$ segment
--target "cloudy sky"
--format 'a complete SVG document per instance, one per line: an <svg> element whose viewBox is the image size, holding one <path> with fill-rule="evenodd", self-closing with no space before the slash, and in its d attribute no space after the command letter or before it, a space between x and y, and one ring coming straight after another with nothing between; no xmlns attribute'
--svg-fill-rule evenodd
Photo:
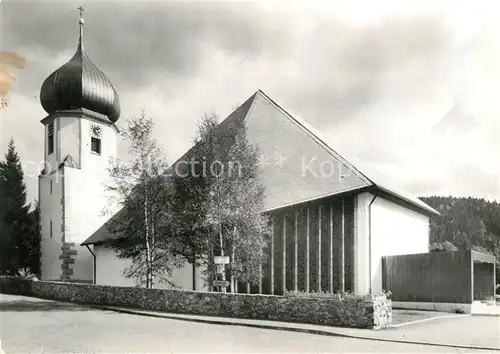
<svg viewBox="0 0 500 354"><path fill-rule="evenodd" d="M93 62L109 76L120 96L122 107L121 123L145 110L156 121L156 134L171 162L190 146L197 121L202 114L213 109L223 118L259 88L278 102L323 132L340 152L356 156L372 167L388 175L397 186L419 195L437 194L480 197L500 200L500 28L494 2L457 1L368 1L288 2L243 3L239 2L104 2L85 2L85 48ZM37 198L37 165L43 158L43 129L40 120L46 116L39 102L39 87L48 75L71 58L76 48L78 35L78 4L71 2L46 2L2 1L1 6L1 28L0 45L4 51L13 51L26 58L27 66L22 70L11 68L10 72L17 79L10 91L10 107L1 110L0 153L4 155L9 138L13 137L24 162L30 199Z"/></svg>

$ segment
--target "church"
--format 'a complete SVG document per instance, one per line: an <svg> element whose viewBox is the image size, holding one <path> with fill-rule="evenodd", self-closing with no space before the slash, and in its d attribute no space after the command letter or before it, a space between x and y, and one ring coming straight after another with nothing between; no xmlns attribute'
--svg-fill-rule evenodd
<svg viewBox="0 0 500 354"><path fill-rule="evenodd" d="M268 262L263 264L261 282L251 287L239 286L240 292L282 295L286 291L348 291L358 294L382 292L382 256L423 253L429 252L429 218L439 213L413 196L398 190L385 181L385 177L367 169L362 163L339 153L321 133L259 89L239 107L220 123L219 129L223 129L236 120L244 122L250 143L258 147L263 157L261 180L266 189L265 210L271 217L271 237L266 252ZM41 88L40 101L48 115L41 121L45 128L45 168L39 176L39 194L42 230L41 249L41 279L49 280L87 282L104 285L135 286L135 280L123 277L123 271L128 265L126 261L118 259L106 245L108 239L107 222L111 216L100 213L108 204L104 187L109 179L107 170L109 158L116 157L119 131L115 124L120 116L119 97L106 75L92 63L83 47L83 20L80 16L80 35L75 56L46 79ZM202 270L187 264L173 272L171 280L182 289L199 291L208 289Z"/></svg>

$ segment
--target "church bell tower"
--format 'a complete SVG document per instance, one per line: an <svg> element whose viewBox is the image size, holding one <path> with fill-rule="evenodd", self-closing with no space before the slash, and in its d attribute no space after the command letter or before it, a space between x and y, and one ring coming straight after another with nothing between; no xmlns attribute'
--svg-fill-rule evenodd
<svg viewBox="0 0 500 354"><path fill-rule="evenodd" d="M80 5L79 40L75 54L69 61L50 75L43 83L40 94L41 105L48 114L41 122L44 126L44 158L45 166L39 177L39 195L41 218L41 279L46 280L92 282L94 273L92 252L79 245L102 225L110 217L102 212L108 204L106 189L109 179L108 169L110 158L116 158L117 150L118 129L115 124L120 116L119 98L109 79L89 58L83 47L84 8Z"/></svg>

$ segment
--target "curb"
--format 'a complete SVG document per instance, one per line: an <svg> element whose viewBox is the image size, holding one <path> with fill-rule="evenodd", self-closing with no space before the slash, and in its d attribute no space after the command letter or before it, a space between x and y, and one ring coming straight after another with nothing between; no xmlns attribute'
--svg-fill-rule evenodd
<svg viewBox="0 0 500 354"><path fill-rule="evenodd" d="M254 323L248 323L233 321L223 321L214 319L192 318L182 317L165 314L159 314L148 312L143 312L139 310L132 310L102 306L90 306L93 308L103 310L107 310L119 313L135 315L158 318L163 318L189 322L233 326L237 326L264 329L287 331L320 335L327 336L376 341L420 345L457 348L466 349L492 351L500 351L500 348L481 346L468 345L448 344L428 342L420 342L408 340L404 340L353 335L318 329L296 327L280 326L279 324L275 325L270 325Z"/></svg>

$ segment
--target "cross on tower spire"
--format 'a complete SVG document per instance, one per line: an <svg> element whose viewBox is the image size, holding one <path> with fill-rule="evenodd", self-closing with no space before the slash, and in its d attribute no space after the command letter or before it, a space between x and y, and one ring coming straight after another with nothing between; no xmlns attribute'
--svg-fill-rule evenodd
<svg viewBox="0 0 500 354"><path fill-rule="evenodd" d="M83 5L80 5L77 9L79 10L80 14L79 22L80 28L80 41L82 45L83 43L83 29L84 23L83 14L85 11L86 10Z"/></svg>
<svg viewBox="0 0 500 354"><path fill-rule="evenodd" d="M77 9L79 10L80 14L80 19L83 19L83 11L84 13L86 9L82 6L84 5L80 5Z"/></svg>

